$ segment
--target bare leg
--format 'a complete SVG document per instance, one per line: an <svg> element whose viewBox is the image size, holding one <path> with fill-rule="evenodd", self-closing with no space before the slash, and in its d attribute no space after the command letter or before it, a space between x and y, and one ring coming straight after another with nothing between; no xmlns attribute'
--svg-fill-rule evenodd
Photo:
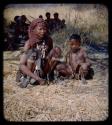
<svg viewBox="0 0 112 125"><path fill-rule="evenodd" d="M21 81L20 87L22 88L26 88L30 81L31 77L27 75L26 77L22 76ZM27 62L27 66L32 72L33 70L34 63L32 61L28 60Z"/></svg>
<svg viewBox="0 0 112 125"><path fill-rule="evenodd" d="M83 84L87 84L87 82L85 78L85 77L87 73L88 72L81 67L79 71L79 75L81 76L81 83Z"/></svg>
<svg viewBox="0 0 112 125"><path fill-rule="evenodd" d="M35 65L34 61L30 60L28 60L27 62L27 66L33 73L35 69Z"/></svg>
<svg viewBox="0 0 112 125"><path fill-rule="evenodd" d="M65 64L58 64L56 67L57 73L58 71L60 75L61 73L61 75L67 77L65 76L69 76L72 75L72 71L69 65Z"/></svg>

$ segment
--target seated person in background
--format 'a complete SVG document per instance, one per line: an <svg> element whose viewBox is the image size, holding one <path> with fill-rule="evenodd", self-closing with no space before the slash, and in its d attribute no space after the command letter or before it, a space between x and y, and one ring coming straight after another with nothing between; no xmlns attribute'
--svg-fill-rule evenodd
<svg viewBox="0 0 112 125"><path fill-rule="evenodd" d="M13 25L10 25L10 29L12 33L10 33L14 36L13 40L14 40L13 44L13 48L16 49L18 49L19 45L23 42L24 43L28 38L28 30L29 24L26 23L27 18L25 17L27 16L23 15L21 16L15 16L14 19Z"/></svg>
<svg viewBox="0 0 112 125"><path fill-rule="evenodd" d="M14 18L15 24L13 30L14 28L14 40L16 44L19 43L19 36L21 33L20 27L21 21L21 17L19 16L15 16Z"/></svg>
<svg viewBox="0 0 112 125"><path fill-rule="evenodd" d="M66 56L66 62L58 64L56 68L56 69L59 74L60 75L64 76L68 76L68 77L72 76L72 78L81 79L81 81L84 85L86 83L86 79L90 79L92 78L94 73L92 68L91 67L91 63L87 56L87 55L84 49L82 48L81 47L81 40L80 36L76 34L72 34L70 37L69 41L68 42L68 43L70 47L70 49Z"/></svg>

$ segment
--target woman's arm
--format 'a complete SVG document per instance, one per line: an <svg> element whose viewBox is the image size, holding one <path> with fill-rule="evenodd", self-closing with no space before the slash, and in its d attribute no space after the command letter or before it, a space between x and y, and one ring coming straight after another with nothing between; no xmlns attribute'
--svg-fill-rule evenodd
<svg viewBox="0 0 112 125"><path fill-rule="evenodd" d="M27 64L27 57L25 53L21 56L20 61L20 70L25 74L35 79L36 80L40 80L41 78L30 71L31 70L27 67L26 62Z"/></svg>
<svg viewBox="0 0 112 125"><path fill-rule="evenodd" d="M58 58L52 57L52 60L61 62L65 62L65 61L64 57Z"/></svg>

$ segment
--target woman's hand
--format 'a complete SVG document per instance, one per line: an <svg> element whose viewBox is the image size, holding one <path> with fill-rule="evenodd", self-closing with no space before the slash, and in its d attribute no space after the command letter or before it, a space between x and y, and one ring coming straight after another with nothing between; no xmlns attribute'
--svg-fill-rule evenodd
<svg viewBox="0 0 112 125"><path fill-rule="evenodd" d="M52 61L57 61L57 58L53 57L52 56Z"/></svg>

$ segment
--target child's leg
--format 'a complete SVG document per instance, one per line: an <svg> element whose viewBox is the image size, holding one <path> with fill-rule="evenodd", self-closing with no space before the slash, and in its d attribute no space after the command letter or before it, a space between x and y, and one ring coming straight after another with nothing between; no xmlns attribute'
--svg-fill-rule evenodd
<svg viewBox="0 0 112 125"><path fill-rule="evenodd" d="M59 74L66 77L67 76L68 76L72 75L72 71L70 66L66 64L65 64L61 63L63 64L58 64L56 67L57 72L59 72Z"/></svg>
<svg viewBox="0 0 112 125"><path fill-rule="evenodd" d="M58 61L53 61L52 59L53 57L58 58L60 57L61 53L61 49L58 47L56 47L52 49L48 55L48 57L47 57L49 60L49 66L47 67L49 71L47 74L47 78L49 81L53 81L54 79L54 68L55 70L57 63L58 65Z"/></svg>
<svg viewBox="0 0 112 125"><path fill-rule="evenodd" d="M88 70L87 75L86 73L85 79L89 80L92 79L93 79L94 73L94 72L93 68L89 67Z"/></svg>
<svg viewBox="0 0 112 125"><path fill-rule="evenodd" d="M81 81L82 84L87 84L87 83L85 78L88 72L88 68L86 64L82 64L79 69L79 74Z"/></svg>

